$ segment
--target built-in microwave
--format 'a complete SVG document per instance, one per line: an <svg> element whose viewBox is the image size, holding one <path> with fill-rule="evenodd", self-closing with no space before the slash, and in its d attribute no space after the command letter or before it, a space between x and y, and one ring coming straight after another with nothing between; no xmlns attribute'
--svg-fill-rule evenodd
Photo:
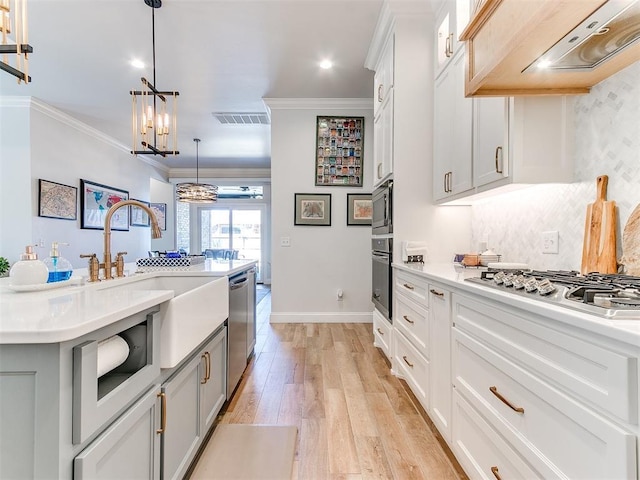
<svg viewBox="0 0 640 480"><path fill-rule="evenodd" d="M376 235L383 234L389 234L393 232L392 215L392 198L393 182L389 180L375 189L372 195L373 210L372 217L372 234Z"/></svg>

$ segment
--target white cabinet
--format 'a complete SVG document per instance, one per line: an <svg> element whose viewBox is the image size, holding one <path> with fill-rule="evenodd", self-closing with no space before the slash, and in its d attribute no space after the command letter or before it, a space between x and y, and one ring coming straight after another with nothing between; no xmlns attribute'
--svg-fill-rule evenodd
<svg viewBox="0 0 640 480"><path fill-rule="evenodd" d="M160 435L158 431L160 426L159 415L159 388L154 388L146 394L120 417L103 433L74 459L74 478L78 480L91 479L102 479L106 480L120 478L151 479L160 479Z"/></svg>
<svg viewBox="0 0 640 480"><path fill-rule="evenodd" d="M435 88L434 159L434 201L439 202L464 199L472 200L474 195L509 185L561 182L571 182L573 177L573 100L567 96L492 98L464 98L461 91L462 65L454 60L436 80Z"/></svg>
<svg viewBox="0 0 640 480"><path fill-rule="evenodd" d="M445 0L442 4L441 8L436 19L436 27L434 43L436 47L435 64L436 76L443 69L464 44L459 41L459 36L467 25L469 17L470 0Z"/></svg>
<svg viewBox="0 0 640 480"><path fill-rule="evenodd" d="M394 374L405 379L425 410L429 410L430 342L429 309L428 286L426 280L416 275L402 270L394 269L393 348L394 354L392 364Z"/></svg>
<svg viewBox="0 0 640 480"><path fill-rule="evenodd" d="M386 41L381 54L380 58L377 63L374 75L374 116L380 111L388 96L388 92L393 88L394 82L394 36L390 35Z"/></svg>
<svg viewBox="0 0 640 480"><path fill-rule="evenodd" d="M387 41L380 60L377 65L374 80L375 87L374 96L374 187L378 185L390 177L393 171L394 141L394 91L393 87L394 77L394 38L392 34Z"/></svg>
<svg viewBox="0 0 640 480"><path fill-rule="evenodd" d="M429 319L431 335L430 340L430 362L431 366L430 387L430 417L442 435L449 442L451 438L451 408L452 395L451 368L451 292L438 284L429 284L429 295L430 315Z"/></svg>
<svg viewBox="0 0 640 480"><path fill-rule="evenodd" d="M578 334L563 333L556 324L551 328L544 325L544 319L515 311L504 305L497 305L463 295L454 295L455 325L452 330L453 381L456 394L465 400L454 407L454 450L459 456L473 458L478 465L493 464L491 449L469 439L470 433L459 427L474 417L482 417L488 425L482 429L491 436L503 439L512 453L508 459L513 465L494 465L498 469L507 471L524 460L536 473L526 478L637 478L636 455L637 385L629 380L636 374L638 359L631 354L613 350L593 339L584 342Z"/></svg>
<svg viewBox="0 0 640 480"><path fill-rule="evenodd" d="M376 309L373 310L373 322L374 346L380 348L388 359L392 360L393 355L392 348L392 341L393 331L391 323Z"/></svg>
<svg viewBox="0 0 640 480"><path fill-rule="evenodd" d="M508 116L507 116L509 101L503 97L473 98L473 185L477 187L489 184L495 181L503 179L509 175L508 160Z"/></svg>
<svg viewBox="0 0 640 480"><path fill-rule="evenodd" d="M163 417L165 421L163 436L163 479L182 479L226 398L226 326L203 348L163 384Z"/></svg>
<svg viewBox="0 0 640 480"><path fill-rule="evenodd" d="M472 182L472 100L464 97L464 51L460 50L435 82L434 113L434 143L433 184L434 200L441 200L471 190Z"/></svg>

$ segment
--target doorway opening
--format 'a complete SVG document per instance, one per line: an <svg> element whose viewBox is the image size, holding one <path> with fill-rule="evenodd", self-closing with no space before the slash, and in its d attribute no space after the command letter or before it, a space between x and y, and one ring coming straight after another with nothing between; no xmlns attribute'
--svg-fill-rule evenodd
<svg viewBox="0 0 640 480"><path fill-rule="evenodd" d="M262 274L263 252L263 238L264 206L227 206L201 207L198 219L200 236L199 241L200 245L199 250L209 257L218 260L243 259L256 260L258 274L257 279L259 283L263 282Z"/></svg>

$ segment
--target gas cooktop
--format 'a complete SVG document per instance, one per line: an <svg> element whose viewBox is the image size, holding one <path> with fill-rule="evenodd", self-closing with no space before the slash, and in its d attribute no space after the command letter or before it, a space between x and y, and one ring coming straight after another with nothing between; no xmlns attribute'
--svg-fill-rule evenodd
<svg viewBox="0 0 640 480"><path fill-rule="evenodd" d="M530 271L490 269L481 273L481 277L468 278L467 281L560 306L614 319L640 320L640 277L618 274L605 274L593 273L582 275L575 271Z"/></svg>

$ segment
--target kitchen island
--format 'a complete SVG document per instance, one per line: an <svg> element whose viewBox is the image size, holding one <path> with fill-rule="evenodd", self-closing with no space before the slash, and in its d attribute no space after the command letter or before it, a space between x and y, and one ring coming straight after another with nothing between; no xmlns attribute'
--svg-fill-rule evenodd
<svg viewBox="0 0 640 480"><path fill-rule="evenodd" d="M405 379L470 478L614 478L637 479L639 451L640 318L609 318L536 298L537 293L519 294L468 281L469 277L480 277L480 269L457 267L453 265L416 265L394 264L394 310L392 340L386 339L394 373Z"/></svg>
<svg viewBox="0 0 640 480"><path fill-rule="evenodd" d="M254 267L255 261L234 260L230 262L208 262L183 269L157 270L90 284L69 284L58 288L16 292L9 287L11 279L0 280L0 478L161 478L181 477L193 459L226 398L228 276ZM97 373L103 360L111 361L106 348L114 339L129 347L124 362L100 377ZM171 451L162 451L163 445L172 445Z"/></svg>

